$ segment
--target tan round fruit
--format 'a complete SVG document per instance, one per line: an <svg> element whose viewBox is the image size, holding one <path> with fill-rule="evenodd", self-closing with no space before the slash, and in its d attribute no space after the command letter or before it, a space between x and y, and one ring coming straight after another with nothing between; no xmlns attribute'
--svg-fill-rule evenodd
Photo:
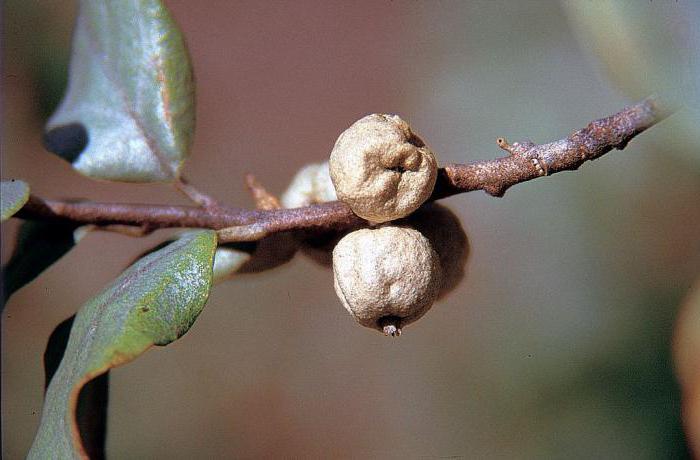
<svg viewBox="0 0 700 460"><path fill-rule="evenodd" d="M438 254L443 275L441 288L438 297L440 299L455 289L464 277L466 264L469 254L469 241L458 217L448 208L437 203L431 203L423 206L405 220L401 222L417 230L430 241L432 247Z"/></svg>
<svg viewBox="0 0 700 460"><path fill-rule="evenodd" d="M427 238L414 229L394 226L386 226L378 228L357 230L348 234L339 241L333 252L333 265L335 290L343 305L361 325L381 331L388 335L399 335L402 328L420 318L429 310L437 296L441 285L441 272L439 258Z"/></svg>
<svg viewBox="0 0 700 460"><path fill-rule="evenodd" d="M310 164L305 166L297 172L287 189L281 197L282 206L286 208L297 208L325 202L338 200L330 176L328 162Z"/></svg>
<svg viewBox="0 0 700 460"><path fill-rule="evenodd" d="M437 163L433 153L418 136L413 133L407 123L396 115L373 114L362 118L341 134L336 142L330 157L330 175L339 200L348 204L355 214L372 222L380 223L402 218L413 212L431 196L437 177Z"/></svg>

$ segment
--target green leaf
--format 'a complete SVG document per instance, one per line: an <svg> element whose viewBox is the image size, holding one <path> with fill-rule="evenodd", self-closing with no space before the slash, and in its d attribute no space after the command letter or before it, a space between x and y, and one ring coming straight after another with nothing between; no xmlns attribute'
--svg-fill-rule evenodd
<svg viewBox="0 0 700 460"><path fill-rule="evenodd" d="M83 446L90 459L96 460L105 458L106 427L109 386L109 371L85 384L79 394L76 412L76 420L80 433ZM44 391L46 391L64 356L75 315L74 315L59 324L54 330L49 338L44 355L45 384Z"/></svg>
<svg viewBox="0 0 700 460"><path fill-rule="evenodd" d="M0 196L1 206L0 221L4 221L8 219L21 209L28 200L30 190L28 185L24 182L19 180L0 181Z"/></svg>
<svg viewBox="0 0 700 460"><path fill-rule="evenodd" d="M244 243L230 243L218 246L215 253L213 265L213 284L217 284L231 277L244 267L250 261L258 243L242 242ZM170 244L179 238L186 235L192 231L185 231L179 236L162 242L138 256L135 261L162 248Z"/></svg>
<svg viewBox="0 0 700 460"><path fill-rule="evenodd" d="M74 232L77 226L72 224L42 221L25 221L19 228L15 249L8 263L2 269L2 298L0 304L0 310L4 307L6 300L15 292L32 281L40 274L64 255L75 245Z"/></svg>
<svg viewBox="0 0 700 460"><path fill-rule="evenodd" d="M194 129L194 85L191 66L182 35L161 0L82 0L74 34L68 89L65 98L47 124L45 143L47 149L67 160L81 173L94 178L133 182L167 181L176 178L189 150Z"/></svg>
<svg viewBox="0 0 700 460"><path fill-rule="evenodd" d="M47 390L39 430L29 453L28 458L79 458L87 456L76 423L75 413L81 390L87 383L112 368L133 360L153 345L167 345L187 332L206 303L212 281L212 267L216 244L216 232L207 230L189 234L161 249L141 259L129 268L102 293L85 304L77 314L70 335L64 357Z"/></svg>

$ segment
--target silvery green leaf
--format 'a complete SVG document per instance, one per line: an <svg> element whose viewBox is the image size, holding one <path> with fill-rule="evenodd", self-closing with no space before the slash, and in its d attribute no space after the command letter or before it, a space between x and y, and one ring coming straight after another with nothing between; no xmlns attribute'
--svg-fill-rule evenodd
<svg viewBox="0 0 700 460"><path fill-rule="evenodd" d="M47 123L45 141L46 148L72 163L75 169L86 176L102 179L133 182L168 181L176 178L189 150L194 128L194 84L190 62L182 35L163 3L157 0L81 0L75 29L67 92L60 106Z"/></svg>
<svg viewBox="0 0 700 460"><path fill-rule="evenodd" d="M76 413L82 391L88 383L115 367L132 361L154 345L167 345L187 332L203 309L208 297L212 281L212 269L216 242L216 232L209 230L191 233L137 261L100 294L85 304L76 315L62 359L46 391L40 426L28 456L31 459L59 458L83 458L87 456Z"/></svg>
<svg viewBox="0 0 700 460"><path fill-rule="evenodd" d="M0 182L0 221L4 221L8 219L22 208L22 207L28 200L30 191L29 186L24 182L20 180L8 180Z"/></svg>
<svg viewBox="0 0 700 460"><path fill-rule="evenodd" d="M80 391L75 412L76 422L79 428L82 445L90 459L105 459L105 453L107 415L109 392L109 371L88 382ZM76 315L72 315L57 326L50 336L43 356L45 377L44 391L46 391L64 356L74 321Z"/></svg>
<svg viewBox="0 0 700 460"><path fill-rule="evenodd" d="M217 247L214 258L213 267L213 284L217 284L230 278L245 266L251 259L257 245L257 243L229 243ZM172 243L178 239L187 236L193 232L188 230L181 233L175 237L162 242L138 256L136 260L140 259Z"/></svg>

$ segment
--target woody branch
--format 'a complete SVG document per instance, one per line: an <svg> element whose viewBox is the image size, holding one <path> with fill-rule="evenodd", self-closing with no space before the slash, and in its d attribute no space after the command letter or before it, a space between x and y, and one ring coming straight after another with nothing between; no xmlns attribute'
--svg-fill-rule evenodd
<svg viewBox="0 0 700 460"><path fill-rule="evenodd" d="M356 216L346 204L337 201L293 209L270 209L247 210L229 208L221 205L204 207L83 202L71 202L45 199L32 195L27 203L14 217L35 220L52 220L84 225L112 226L117 225L137 226L149 230L177 227L218 229L221 241L255 241L274 233L289 231L309 231L320 232L343 229L368 223ZM583 163L596 159L614 149L623 149L632 138L667 117L671 112L655 98L648 98L608 117L592 121L584 128L574 132L566 138L543 144L535 144L528 141L509 143L501 137L496 143L508 154L501 158L468 164L448 164L439 170L437 182L431 200L441 199L453 195L482 189L492 196L500 197L513 185L562 171L578 169Z"/></svg>

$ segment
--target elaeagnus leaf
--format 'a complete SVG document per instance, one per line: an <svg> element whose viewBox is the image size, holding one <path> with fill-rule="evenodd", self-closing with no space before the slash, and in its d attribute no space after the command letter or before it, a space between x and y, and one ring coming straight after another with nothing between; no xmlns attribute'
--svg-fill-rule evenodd
<svg viewBox="0 0 700 460"><path fill-rule="evenodd" d="M230 279L235 275L257 273L275 268L288 262L294 255L297 249L296 241L291 235L280 234L273 235L256 242L241 242L225 243L218 246L215 253L213 268L213 285ZM192 231L186 231L171 239L162 242L140 255L137 259L145 256L179 239Z"/></svg>
<svg viewBox="0 0 700 460"><path fill-rule="evenodd" d="M213 273L212 282L214 285L231 277L241 269L250 259L258 243L245 243L232 243L218 246L215 252L213 266ZM151 248L138 256L135 260L142 258L172 243L178 239L186 236L193 231L189 230L181 233L172 238L162 242Z"/></svg>
<svg viewBox="0 0 700 460"><path fill-rule="evenodd" d="M28 185L24 182L20 180L8 180L0 182L0 221L5 221L21 209L28 199L30 190Z"/></svg>
<svg viewBox="0 0 700 460"><path fill-rule="evenodd" d="M44 142L47 149L68 161L82 174L94 178L133 182L167 181L175 178L188 153L194 129L194 85L191 66L182 35L163 3L157 0L81 0L75 28L67 92L60 106L47 123Z"/></svg>
<svg viewBox="0 0 700 460"><path fill-rule="evenodd" d="M32 459L57 458L83 458L87 456L75 415L81 391L87 383L114 367L131 361L154 345L167 345L187 332L198 316L207 300L212 282L212 267L216 244L216 232L207 230L188 234L159 250L142 258L129 268L99 295L86 303L76 315L62 360L47 389L39 429L28 456Z"/></svg>
<svg viewBox="0 0 700 460"><path fill-rule="evenodd" d="M87 455L93 460L105 459L106 426L109 390L109 371L85 384L79 395L76 410L76 422L79 428L82 443ZM44 355L45 384L44 391L46 391L64 355L75 316L75 314L59 324L54 330L49 338Z"/></svg>

